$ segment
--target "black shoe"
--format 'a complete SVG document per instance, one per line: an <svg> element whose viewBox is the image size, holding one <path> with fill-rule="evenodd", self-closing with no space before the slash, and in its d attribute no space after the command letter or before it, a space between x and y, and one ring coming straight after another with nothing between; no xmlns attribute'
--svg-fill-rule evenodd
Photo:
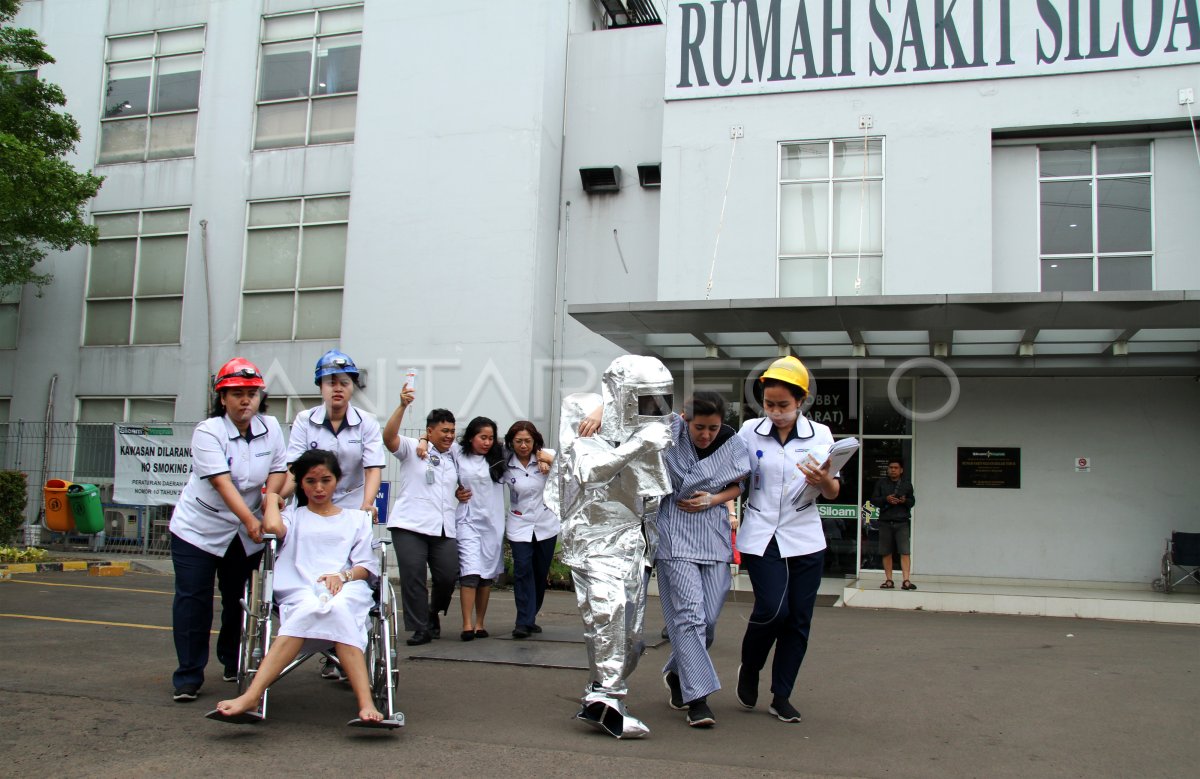
<svg viewBox="0 0 1200 779"><path fill-rule="evenodd" d="M543 632L543 629L535 623L528 626L529 630L533 633L537 633L539 634ZM1198 581L1200 581L1200 577L1198 577Z"/></svg>
<svg viewBox="0 0 1200 779"><path fill-rule="evenodd" d="M473 630L465 630L460 633L460 640L465 642L468 641L472 641L475 637L477 633Z"/></svg>
<svg viewBox="0 0 1200 779"><path fill-rule="evenodd" d="M524 639L530 637L531 631L528 626L518 625L513 630L511 635L515 639Z"/></svg>
<svg viewBox="0 0 1200 779"><path fill-rule="evenodd" d="M431 611L428 621L428 631L432 639L440 639L441 635L440 626L440 619L437 613Z"/></svg>
<svg viewBox="0 0 1200 779"><path fill-rule="evenodd" d="M769 707L770 713L774 715L781 721L791 723L797 723L801 722L801 715L799 711L794 708L786 698L782 698L777 696L773 700Z"/></svg>
<svg viewBox="0 0 1200 779"><path fill-rule="evenodd" d="M188 684L175 688L173 696L174 701L180 703L192 702L197 700L200 685Z"/></svg>
<svg viewBox="0 0 1200 779"><path fill-rule="evenodd" d="M238 682L238 671L236 667L227 667L224 668L222 679L226 682Z"/></svg>
<svg viewBox="0 0 1200 779"><path fill-rule="evenodd" d="M752 709L756 706L758 695L758 673L752 673L742 665L739 665L735 697L740 705L747 709Z"/></svg>
<svg viewBox="0 0 1200 779"><path fill-rule="evenodd" d="M679 678L676 672L671 671L663 674L663 680L664 684L669 691L669 703L670 707L676 710L683 710L689 707L684 702Z"/></svg>
<svg viewBox="0 0 1200 779"><path fill-rule="evenodd" d="M690 727L712 727L715 723L715 719L704 698L700 698L688 704L687 722Z"/></svg>
<svg viewBox="0 0 1200 779"><path fill-rule="evenodd" d="M347 679L340 665L327 658L321 674L321 678L337 681L343 681Z"/></svg>
<svg viewBox="0 0 1200 779"><path fill-rule="evenodd" d="M406 644L410 646L416 646L426 644L432 642L432 637L429 631L423 630L419 630L413 634L411 638L406 641Z"/></svg>

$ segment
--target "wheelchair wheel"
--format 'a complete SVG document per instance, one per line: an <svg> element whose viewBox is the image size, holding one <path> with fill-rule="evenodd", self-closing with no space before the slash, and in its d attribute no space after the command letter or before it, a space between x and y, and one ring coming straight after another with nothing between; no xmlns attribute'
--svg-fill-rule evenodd
<svg viewBox="0 0 1200 779"><path fill-rule="evenodd" d="M264 602L261 571L254 570L246 587L243 614L243 628L238 667L238 686L239 694L246 692L265 654L265 646L270 629L270 609Z"/></svg>
<svg viewBox="0 0 1200 779"><path fill-rule="evenodd" d="M390 584L385 582L382 586L380 605L372 614L366 658L372 693L376 707L388 717L403 721L403 714L397 710L397 697L399 672L397 664L398 629L393 608L395 596Z"/></svg>
<svg viewBox="0 0 1200 779"><path fill-rule="evenodd" d="M1164 592L1166 589L1166 580L1162 578L1155 578L1152 583L1152 589L1157 592Z"/></svg>

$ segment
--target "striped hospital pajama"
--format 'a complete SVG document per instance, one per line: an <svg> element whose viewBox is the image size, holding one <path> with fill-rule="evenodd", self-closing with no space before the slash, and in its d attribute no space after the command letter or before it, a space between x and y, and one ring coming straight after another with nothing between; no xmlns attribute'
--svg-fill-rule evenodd
<svg viewBox="0 0 1200 779"><path fill-rule="evenodd" d="M659 559L656 563L660 599L671 644L671 653L663 669L663 674L674 670L679 676L685 703L713 693L722 688L707 650L713 643L717 621L730 587L730 567L725 561L700 563L687 560Z"/></svg>

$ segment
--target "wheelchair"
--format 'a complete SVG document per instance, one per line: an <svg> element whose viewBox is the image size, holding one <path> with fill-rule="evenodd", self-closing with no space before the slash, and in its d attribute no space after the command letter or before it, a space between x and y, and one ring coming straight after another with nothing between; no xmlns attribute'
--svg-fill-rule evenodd
<svg viewBox="0 0 1200 779"><path fill-rule="evenodd" d="M1166 547L1161 560L1161 577L1152 581L1152 587L1155 591L1169 593L1181 584L1190 580L1200 585L1200 533L1190 533L1174 531L1166 542Z"/></svg>
<svg viewBox="0 0 1200 779"><path fill-rule="evenodd" d="M375 592L377 604L370 610L367 646L364 653L372 697L376 708L385 715L383 723L368 724L356 719L347 724L368 727L399 728L405 725L405 715L397 709L398 679L398 628L396 608L398 601L387 574L387 550L392 541L386 538L375 541L373 545L380 553L380 574ZM238 658L237 682L239 695L245 693L271 647L279 620L278 609L274 602L274 574L278 540L275 535L265 534L265 548L259 569L254 572L246 586L243 599L242 635ZM303 652L285 667L276 681L283 678L316 654L323 655L327 664L341 665L331 649L318 652ZM268 687L260 700L258 709L243 721L261 722L267 718L270 692Z"/></svg>

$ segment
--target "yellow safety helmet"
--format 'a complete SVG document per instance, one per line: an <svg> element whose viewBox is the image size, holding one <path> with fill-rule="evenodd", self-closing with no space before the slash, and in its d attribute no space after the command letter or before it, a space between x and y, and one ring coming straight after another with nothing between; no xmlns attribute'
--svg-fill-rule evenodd
<svg viewBox="0 0 1200 779"><path fill-rule="evenodd" d="M759 378L760 382L770 379L775 379L800 388L807 395L809 384L809 372L801 361L792 355L776 359Z"/></svg>

